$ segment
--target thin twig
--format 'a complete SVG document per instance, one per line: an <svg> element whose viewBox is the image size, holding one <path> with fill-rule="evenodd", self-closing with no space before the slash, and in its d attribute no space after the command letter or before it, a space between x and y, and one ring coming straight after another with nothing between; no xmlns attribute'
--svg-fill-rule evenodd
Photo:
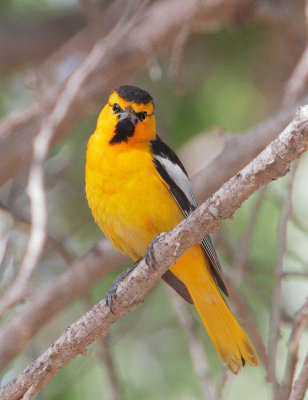
<svg viewBox="0 0 308 400"><path fill-rule="evenodd" d="M104 337L97 340L97 350L96 354L99 361L103 366L107 373L110 389L110 396L109 400L119 400L122 398L121 391L122 393L120 381L116 370L111 352L109 337L109 334ZM87 310L93 306L93 302L90 293L88 292L85 297L85 303L87 307Z"/></svg>
<svg viewBox="0 0 308 400"><path fill-rule="evenodd" d="M302 94L305 87L307 83L308 75L308 45L306 45L302 55L296 65L291 75L288 79L285 85L285 90L283 99L282 103L284 107L295 103ZM308 1L306 1L305 13L306 21L306 30L308 35Z"/></svg>
<svg viewBox="0 0 308 400"><path fill-rule="evenodd" d="M280 330L281 298L282 279L283 267L283 262L284 256L287 246L287 230L288 222L292 213L292 193L298 162L294 163L294 164L289 177L287 192L284 203L283 210L279 230L279 239L278 258L275 271L276 277L276 284L273 299L273 301L270 336L269 351L268 376L273 388L273 396L274 400L280 400L282 394L280 384L278 383L276 371L277 355L277 348L280 335Z"/></svg>
<svg viewBox="0 0 308 400"><path fill-rule="evenodd" d="M183 301L175 292L168 288L168 290L172 304L178 320L187 338L187 342L189 347L189 351L193 366L205 398L209 400L218 400L215 389L209 371L207 358L204 352L204 347L198 336L192 319Z"/></svg>
<svg viewBox="0 0 308 400"><path fill-rule="evenodd" d="M308 323L308 296L305 303L301 308L296 314L294 318L294 325L289 339L288 346L289 350L288 355L288 359L284 376L283 390L282 392L285 399L289 398L292 388L296 366L298 361L298 349L300 340L303 333L307 327Z"/></svg>
<svg viewBox="0 0 308 400"><path fill-rule="evenodd" d="M119 400L122 398L120 381L117 373L112 356L110 346L109 335L108 335L98 340L98 356L103 362L107 372L109 380L110 386L111 395L110 396L110 400Z"/></svg>
<svg viewBox="0 0 308 400"><path fill-rule="evenodd" d="M71 254L64 245L64 244L52 236L47 230L46 234L46 238L47 242L48 243L56 250L66 263L67 264L71 264L73 261L73 257ZM31 222L26 218L19 214L19 212L8 207L3 203L0 200L0 210L3 210L10 214L16 224L26 225L27 227L31 226ZM0 267L1 265L1 259L0 261Z"/></svg>
<svg viewBox="0 0 308 400"><path fill-rule="evenodd" d="M308 352L307 352L305 360L300 373L296 381L292 392L289 398L289 400L303 400L308 387Z"/></svg>
<svg viewBox="0 0 308 400"><path fill-rule="evenodd" d="M184 23L181 29L178 34L175 38L173 46L171 50L170 62L168 70L168 74L171 79L172 80L177 83L177 89L179 90L181 86L178 81L179 74L180 68L180 63L184 46L188 40L192 29L192 24L195 16L193 13Z"/></svg>
<svg viewBox="0 0 308 400"><path fill-rule="evenodd" d="M43 163L47 157L52 136L52 132L45 131L45 127L48 122L45 116L42 119L42 126L39 133L35 138L33 144L33 155L29 173L28 184L26 190L30 201L31 221L30 233L25 254L17 276L6 292L0 300L0 318L7 310L11 308L23 299L27 285L39 261L42 254L45 242L47 226L47 206L44 179L44 172Z"/></svg>
<svg viewBox="0 0 308 400"><path fill-rule="evenodd" d="M249 221L236 249L234 256L234 260L233 264L236 268L236 274L234 278L234 282L238 287L243 279L245 273L245 269L247 264L247 255L252 241L256 226L260 209L264 199L266 192L266 188L264 188L259 191L257 199L255 200Z"/></svg>

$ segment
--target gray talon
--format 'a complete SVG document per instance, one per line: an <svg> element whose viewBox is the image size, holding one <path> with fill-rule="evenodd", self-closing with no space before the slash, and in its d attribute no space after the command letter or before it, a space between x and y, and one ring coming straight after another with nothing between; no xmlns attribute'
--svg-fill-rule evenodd
<svg viewBox="0 0 308 400"><path fill-rule="evenodd" d="M155 270L156 270L156 264L155 259L153 255L153 244L151 241L146 252L145 256L145 260L146 264Z"/></svg>
<svg viewBox="0 0 308 400"><path fill-rule="evenodd" d="M113 309L113 305L114 297L116 297L116 293L118 286L125 278L128 275L133 271L137 264L137 262L131 266L124 271L118 276L116 277L107 292L105 297L106 305L108 306L109 310L112 314L116 314L115 313Z"/></svg>

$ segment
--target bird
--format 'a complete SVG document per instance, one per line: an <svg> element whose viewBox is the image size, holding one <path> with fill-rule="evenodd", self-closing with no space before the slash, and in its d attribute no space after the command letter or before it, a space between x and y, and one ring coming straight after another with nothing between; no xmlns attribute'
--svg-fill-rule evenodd
<svg viewBox="0 0 308 400"><path fill-rule="evenodd" d="M117 250L129 255L135 262L147 254L148 246L157 235L171 230L193 211L197 208L198 204L185 168L175 152L156 134L155 109L153 98L146 90L130 85L123 85L113 90L98 117L95 131L89 138L86 155L85 178L86 197L95 221ZM211 238L207 234L200 244L192 245L161 278L189 303L194 305L222 362L235 374L239 374L246 362L253 366L258 366L258 358L253 345L233 315L226 301L228 293L223 277L222 269ZM112 307L112 294L118 282L117 280L106 296L107 303ZM120 280L132 269L120 275Z"/></svg>

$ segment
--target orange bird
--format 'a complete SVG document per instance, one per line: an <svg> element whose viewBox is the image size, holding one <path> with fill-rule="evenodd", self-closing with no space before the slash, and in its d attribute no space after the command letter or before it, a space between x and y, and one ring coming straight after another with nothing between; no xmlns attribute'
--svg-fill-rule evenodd
<svg viewBox="0 0 308 400"><path fill-rule="evenodd" d="M96 129L88 143L86 166L86 196L96 222L110 240L114 247L127 254L135 261L146 255L148 245L159 233L172 230L180 221L197 208L198 205L185 169L178 157L156 134L153 98L145 91L133 86L121 86L112 92L98 119ZM223 278L220 264L210 236L206 235L201 243L193 246L163 275L163 279L187 301L195 306L219 356L234 374L238 374L246 361L254 367L259 363L253 346L243 330L231 312L224 298L228 294ZM106 298L110 307L112 306L112 293L118 281L116 281Z"/></svg>

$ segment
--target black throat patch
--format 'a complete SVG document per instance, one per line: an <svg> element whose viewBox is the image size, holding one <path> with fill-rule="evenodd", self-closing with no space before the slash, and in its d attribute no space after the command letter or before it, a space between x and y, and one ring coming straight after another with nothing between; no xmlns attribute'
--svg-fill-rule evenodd
<svg viewBox="0 0 308 400"><path fill-rule="evenodd" d="M125 119L119 121L116 126L115 130L115 134L109 142L110 144L114 144L128 141L128 138L134 136L135 128L135 126L129 118L125 118Z"/></svg>
<svg viewBox="0 0 308 400"><path fill-rule="evenodd" d="M144 90L137 87L128 85L124 85L116 89L116 91L121 98L127 101L134 102L137 104L147 104L153 100L152 96L147 92Z"/></svg>

